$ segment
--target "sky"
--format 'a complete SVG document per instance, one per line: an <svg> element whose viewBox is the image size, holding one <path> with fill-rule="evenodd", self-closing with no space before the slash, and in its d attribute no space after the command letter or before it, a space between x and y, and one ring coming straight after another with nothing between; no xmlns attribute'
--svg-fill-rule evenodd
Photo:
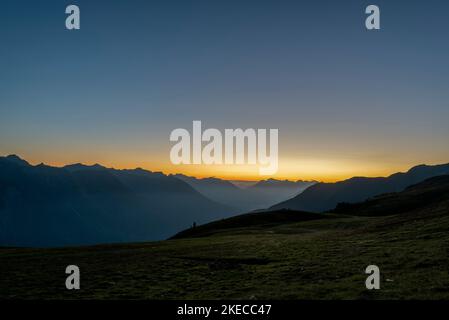
<svg viewBox="0 0 449 320"><path fill-rule="evenodd" d="M173 165L170 161L170 132L177 128L191 129L193 120L201 120L205 128L279 128L279 170L272 178L334 181L356 176L385 176L421 164L449 163L449 44L447 40L449 29L449 3L445 1L280 1L248 0L80 1L45 1L1 0L0 7L0 155L17 154L34 164L43 163L59 166L71 163L101 164L118 168L140 167L154 171L245 180L267 179L258 175L257 167L241 165ZM73 32L65 29L65 7L70 4L79 5L81 13L81 29ZM365 8L370 4L378 5L381 12L381 30L369 31L365 28Z"/></svg>

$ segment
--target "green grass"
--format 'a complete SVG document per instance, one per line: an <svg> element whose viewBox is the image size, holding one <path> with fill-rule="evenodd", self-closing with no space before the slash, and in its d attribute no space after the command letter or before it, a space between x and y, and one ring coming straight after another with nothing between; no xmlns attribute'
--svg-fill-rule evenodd
<svg viewBox="0 0 449 320"><path fill-rule="evenodd" d="M0 249L0 298L41 299L317 299L449 299L449 206L441 204L410 214L376 217L343 217L268 226L237 228L222 231L208 237L180 239L149 243L108 245L76 248L52 249ZM65 267L70 264L78 265L81 270L81 290L69 291L65 289ZM371 264L379 265L381 272L381 290L371 291L365 289L365 267Z"/></svg>

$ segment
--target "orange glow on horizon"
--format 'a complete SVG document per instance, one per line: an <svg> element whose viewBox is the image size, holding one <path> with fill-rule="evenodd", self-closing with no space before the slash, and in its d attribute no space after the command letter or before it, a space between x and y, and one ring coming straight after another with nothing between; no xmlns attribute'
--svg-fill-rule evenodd
<svg viewBox="0 0 449 320"><path fill-rule="evenodd" d="M292 181L303 180L314 180L322 182L334 182L344 180L355 176L374 177L385 177L397 172L404 172L408 170L416 164L408 165L394 165L386 166L361 163L353 161L337 161L312 159L306 160L292 160L280 161L278 174L268 176L258 175L258 166L242 165L173 165L167 162L157 161L153 163L138 161L44 161L30 160L23 158L34 165L44 163L49 166L62 167L68 164L78 163L82 163L86 165L92 165L97 163L109 168L122 169L129 169L140 168L154 172L161 172L165 174L182 174L199 178L206 178L213 177L227 180L254 181L266 180L271 178L281 180L288 180Z"/></svg>
<svg viewBox="0 0 449 320"><path fill-rule="evenodd" d="M154 172L162 172L166 174L183 174L199 178L214 177L229 180L258 181L272 178L282 180L313 180L325 182L335 182L357 176L374 177L385 177L398 172L405 172L417 165L424 164L431 165L449 163L449 152L447 148L435 148L434 144L420 144L419 152L405 146L394 148L386 144L381 151L375 151L372 147L343 144L337 144L325 146L318 145L306 146L297 146L292 142L283 144L283 148L279 153L279 164L277 173L270 176L259 175L259 167L254 165L173 165L169 160L170 143L153 143L145 147L141 141L122 145L119 149L115 143L101 143L94 141L89 145L84 141L51 141L44 143L7 143L0 147L0 155L15 154L34 165L41 163L53 166L61 167L68 164L81 163L88 165L92 165L97 163L109 168L124 169L142 168Z"/></svg>

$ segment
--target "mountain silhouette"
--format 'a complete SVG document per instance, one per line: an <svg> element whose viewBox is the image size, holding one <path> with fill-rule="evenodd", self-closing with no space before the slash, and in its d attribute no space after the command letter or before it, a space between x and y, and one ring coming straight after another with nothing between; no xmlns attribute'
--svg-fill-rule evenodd
<svg viewBox="0 0 449 320"><path fill-rule="evenodd" d="M5 157L5 159L12 163L14 163L18 165L27 166L29 166L29 163L26 161L22 159L16 155L9 155Z"/></svg>
<svg viewBox="0 0 449 320"><path fill-rule="evenodd" d="M244 188L239 187L229 181L216 178L206 178L200 179L179 174L174 176L186 182L198 191L207 197L219 203L231 206L237 211L244 212L268 207L279 202L290 198L300 193L310 186L317 182L313 181L292 181L271 179L260 181L251 186Z"/></svg>
<svg viewBox="0 0 449 320"><path fill-rule="evenodd" d="M380 194L394 192L400 192L409 186L420 182L428 178L441 175L449 174L449 164L431 166L421 165L414 167L405 173L397 173L387 177L374 178L360 177L356 177L336 183L318 183L308 188L302 193L288 200L272 206L269 210L275 210L283 208L304 211L321 212L333 209L340 203L351 203L360 202Z"/></svg>
<svg viewBox="0 0 449 320"><path fill-rule="evenodd" d="M212 201L195 190L188 184L176 178L139 169L131 170L121 170L109 169L99 165L87 166L79 164L59 168L43 165L33 166L16 156L0 157L0 246L59 246L119 242L158 240L165 238L196 223L202 223L227 217L233 213L230 208Z"/></svg>
<svg viewBox="0 0 449 320"><path fill-rule="evenodd" d="M443 175L430 178L419 183L408 187L401 192L395 193L382 194L359 203L339 203L336 208L331 211L333 213L341 213L362 216L378 216L407 213L417 211L423 208L436 204L440 204L449 199L449 175Z"/></svg>

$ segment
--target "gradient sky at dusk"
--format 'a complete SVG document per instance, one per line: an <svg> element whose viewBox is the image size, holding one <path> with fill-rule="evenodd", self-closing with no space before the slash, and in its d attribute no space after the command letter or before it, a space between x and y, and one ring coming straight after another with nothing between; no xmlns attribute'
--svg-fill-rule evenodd
<svg viewBox="0 0 449 320"><path fill-rule="evenodd" d="M201 120L206 128L278 128L280 140L280 167L277 178L335 180L358 175L372 176L385 175L423 163L449 163L449 3L445 1L250 1L235 0L122 1L35 1L7 0L0 2L0 155L15 153L32 162L59 165L76 162L97 163L120 168L139 167L170 173L180 172L196 175L257 180L257 168L236 166L172 166L169 159L169 133L176 128L191 128L192 120ZM381 31L367 31L364 25L365 9L368 4L378 4L381 10ZM65 30L65 6L76 3L81 8L81 31Z"/></svg>

